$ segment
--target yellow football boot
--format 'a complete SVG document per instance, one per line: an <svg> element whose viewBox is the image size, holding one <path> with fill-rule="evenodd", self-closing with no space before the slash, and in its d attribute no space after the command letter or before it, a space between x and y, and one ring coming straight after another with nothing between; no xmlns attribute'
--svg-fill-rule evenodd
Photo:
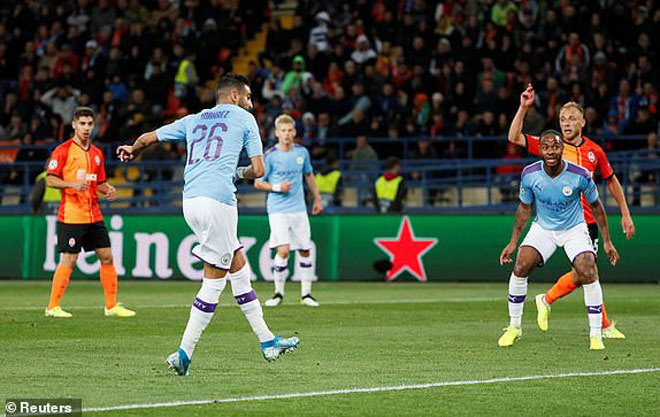
<svg viewBox="0 0 660 417"><path fill-rule="evenodd" d="M104 308L104 312L105 316L111 316L124 318L128 317L132 317L136 315L134 311L124 308L121 303L117 303L114 307L110 309Z"/></svg>
<svg viewBox="0 0 660 417"><path fill-rule="evenodd" d="M509 327L504 328L505 333L499 338L498 345L501 347L509 347L513 345L516 340L521 338L522 334L522 329L511 326L507 326Z"/></svg>

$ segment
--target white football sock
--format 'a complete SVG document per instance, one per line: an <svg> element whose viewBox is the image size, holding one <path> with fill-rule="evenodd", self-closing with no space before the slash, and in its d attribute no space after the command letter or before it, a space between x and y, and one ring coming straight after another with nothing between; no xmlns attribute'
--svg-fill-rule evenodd
<svg viewBox="0 0 660 417"><path fill-rule="evenodd" d="M299 263L301 275L301 297L311 294L312 278L313 273L312 260L311 256L305 257L301 255L299 258Z"/></svg>
<svg viewBox="0 0 660 417"><path fill-rule="evenodd" d="M585 305L587 309L590 329L590 337L602 337L602 319L603 315L602 310L603 298L601 284L597 280L596 282L583 285Z"/></svg>
<svg viewBox="0 0 660 417"><path fill-rule="evenodd" d="M190 311L190 315L180 346L185 352L188 358L192 358L195 347L202 333L211 321L217 306L219 298L226 285L226 279L215 279L203 278L202 285L194 300L193 305Z"/></svg>
<svg viewBox="0 0 660 417"><path fill-rule="evenodd" d="M230 274L229 280L230 280L233 294L242 311L260 342L270 341L274 339L274 335L269 329L263 317L263 311L256 294L251 285L250 278L250 270L247 263L239 271Z"/></svg>
<svg viewBox="0 0 660 417"><path fill-rule="evenodd" d="M528 277L518 277L512 273L510 277L509 285L508 306L510 321L510 326L521 328L521 321L524 303L527 293Z"/></svg>
<svg viewBox="0 0 660 417"><path fill-rule="evenodd" d="M275 292L284 295L285 293L285 284L288 274L288 268L287 270L288 262L288 257L284 258L277 254L276 253L274 260L274 270L273 272L274 276L275 288Z"/></svg>

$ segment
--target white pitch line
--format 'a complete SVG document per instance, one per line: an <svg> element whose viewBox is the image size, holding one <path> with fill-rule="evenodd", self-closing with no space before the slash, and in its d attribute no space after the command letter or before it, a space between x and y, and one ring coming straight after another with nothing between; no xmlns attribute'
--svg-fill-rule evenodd
<svg viewBox="0 0 660 417"><path fill-rule="evenodd" d="M185 401L145 404L128 404L115 406L86 408L81 411L85 412L97 412L152 408L159 408L220 403L227 403L297 398L304 397L315 397L347 394L381 392L434 388L452 386L479 385L535 380L597 376L606 376L626 374L638 374L656 372L660 371L660 368L647 368L645 369L635 369L593 372L583 372L515 377L507 377L478 380L450 381L420 384L376 387L366 388L355 388L335 390L305 392L285 394L251 396L206 400Z"/></svg>
<svg viewBox="0 0 660 417"><path fill-rule="evenodd" d="M322 302L323 306L342 305L375 304L418 304L439 303L444 302L448 303L469 302L479 302L505 300L505 297L480 297L476 298L445 298L423 299L407 299L375 300L334 301ZM156 309L179 308L187 308L191 307L192 303L188 304L171 304L155 305L131 306L131 308L142 309ZM18 307L0 307L0 311L5 311L24 310L28 311L35 310L43 310L45 306L20 306ZM72 306L66 310L89 310L102 309L102 306ZM222 307L234 306L235 303L218 303ZM281 305L300 305L296 302L285 302Z"/></svg>

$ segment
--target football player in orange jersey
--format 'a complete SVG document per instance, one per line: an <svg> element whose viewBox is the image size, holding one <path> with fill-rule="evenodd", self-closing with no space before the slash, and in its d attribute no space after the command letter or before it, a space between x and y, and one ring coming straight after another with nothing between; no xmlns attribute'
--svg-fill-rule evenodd
<svg viewBox="0 0 660 417"><path fill-rule="evenodd" d="M91 108L79 107L74 111L72 125L74 132L74 137L60 145L53 152L48 163L46 182L47 186L63 190L58 214L57 229L57 244L58 252L62 253L60 263L54 274L49 303L45 313L46 317L67 318L73 316L60 307L60 300L66 288L82 247L87 251L94 250L101 263L100 278L104 291L106 316L127 317L135 316L135 312L125 308L116 301L117 285L117 274L114 268L109 236L99 208L97 191L106 196L111 202L117 194L115 188L107 183L102 150L91 144L91 135L95 122L95 113Z"/></svg>
<svg viewBox="0 0 660 417"><path fill-rule="evenodd" d="M586 122L584 118L584 111L581 106L574 102L568 102L561 107L559 115L559 123L564 143L564 152L562 158L586 168L593 176L597 170L607 184L610 192L616 201L620 209L622 217L621 223L623 232L630 240L636 232L625 197L624 192L602 148L588 138L582 135L582 130ZM537 320L539 327L542 331L547 331L550 306L553 302L572 292L579 286L577 277L574 268L560 277L553 287L547 293L536 295L537 315ZM528 84L520 97L520 106L511 124L508 134L508 140L513 143L526 148L530 154L539 156L539 138L522 133L522 126L527 110L533 105L535 97L532 85ZM582 195L582 204L585 218L596 254L598 250L598 228L589 205ZM603 303L603 338L626 338L608 318Z"/></svg>

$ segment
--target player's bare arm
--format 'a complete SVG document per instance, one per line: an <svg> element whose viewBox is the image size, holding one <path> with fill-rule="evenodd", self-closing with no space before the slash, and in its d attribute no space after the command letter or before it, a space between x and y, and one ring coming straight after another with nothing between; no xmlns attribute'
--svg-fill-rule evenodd
<svg viewBox="0 0 660 417"><path fill-rule="evenodd" d="M115 187L111 185L106 182L102 183L97 186L97 191L105 195L108 201L113 201L116 199L116 191Z"/></svg>
<svg viewBox="0 0 660 417"><path fill-rule="evenodd" d="M533 105L535 97L534 91L532 85L528 84L520 97L520 105L511 123L508 134L508 141L520 146L526 146L526 141L524 136L522 133L522 128L527 110Z"/></svg>
<svg viewBox="0 0 660 417"><path fill-rule="evenodd" d="M622 217L621 222L622 229L627 239L631 239L635 233L635 227L628 207L623 189L616 175L614 175L606 182L609 190L619 206Z"/></svg>
<svg viewBox="0 0 660 417"><path fill-rule="evenodd" d="M516 212L514 225L510 241L503 250L500 256L500 265L513 262L511 256L515 250L518 242L532 214L532 205L525 204L521 202Z"/></svg>
<svg viewBox="0 0 660 417"><path fill-rule="evenodd" d="M598 199L593 203L590 204L595 218L603 238L603 247L608 259L613 266L619 261L619 255L611 240L607 219L605 211L601 201Z"/></svg>
<svg viewBox="0 0 660 417"><path fill-rule="evenodd" d="M241 167L237 168L236 174L239 179L247 179L247 180L259 178L263 176L265 172L264 161L263 156L259 156L251 157L251 165L245 167Z"/></svg>
<svg viewBox="0 0 660 417"><path fill-rule="evenodd" d="M314 199L312 210L312 215L317 215L323 211L323 207L319 190L313 173L309 173L305 175L305 180L309 188L313 195Z"/></svg>
<svg viewBox="0 0 660 417"><path fill-rule="evenodd" d="M123 162L131 161L138 156L143 149L152 145L158 141L158 139L155 130L147 133L142 134L132 145L125 145L118 147L117 152L118 158Z"/></svg>
<svg viewBox="0 0 660 417"><path fill-rule="evenodd" d="M54 175L47 175L46 180L46 185L49 187L59 189L64 189L71 188L79 192L85 192L89 188L89 184L84 181L73 182L69 181L65 181L58 177Z"/></svg>

